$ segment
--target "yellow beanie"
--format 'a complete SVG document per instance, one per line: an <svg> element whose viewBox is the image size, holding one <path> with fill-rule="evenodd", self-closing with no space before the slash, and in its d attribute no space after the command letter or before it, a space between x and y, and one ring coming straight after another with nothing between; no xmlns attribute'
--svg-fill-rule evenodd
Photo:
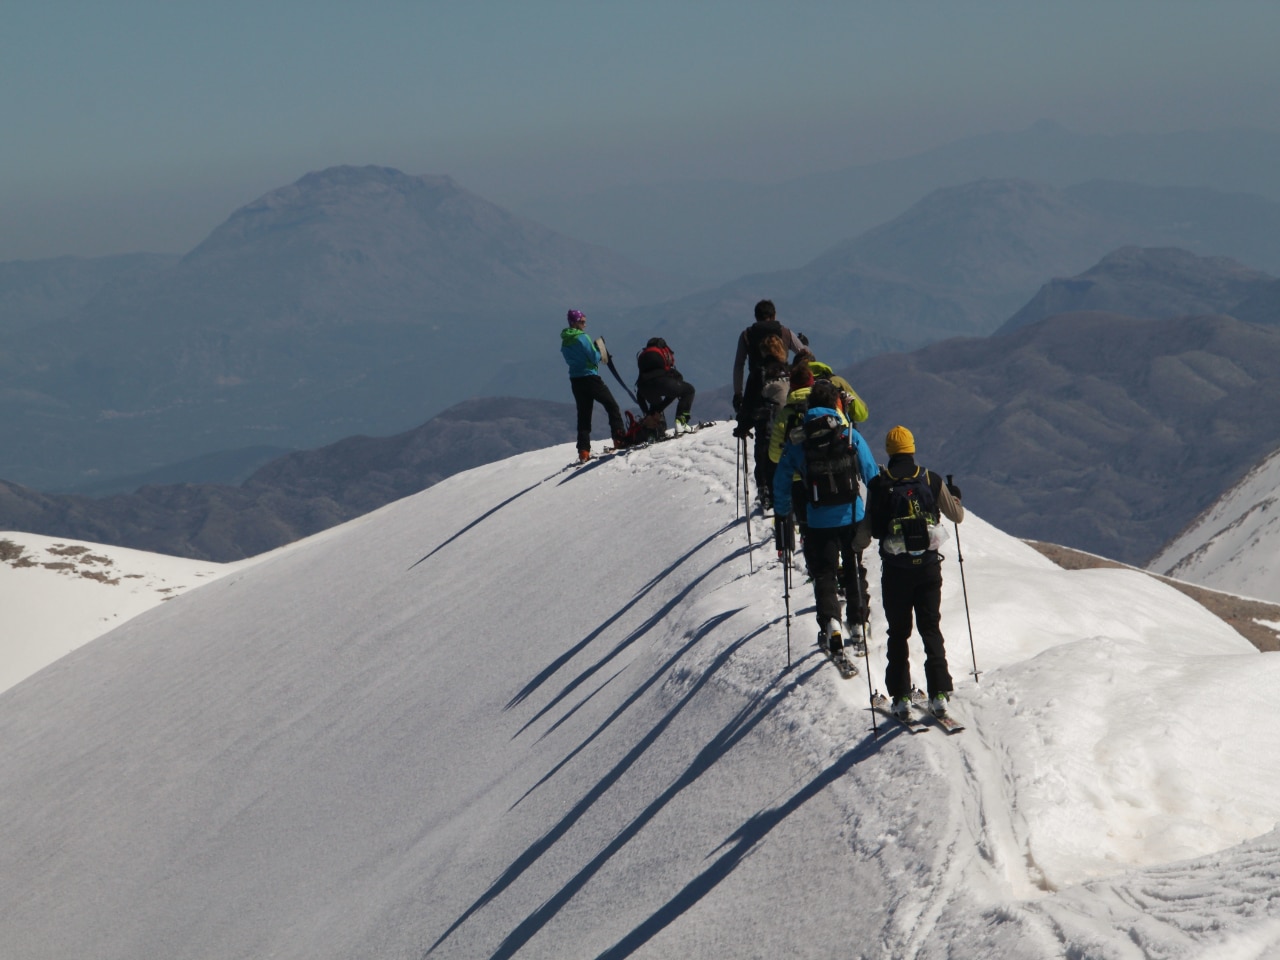
<svg viewBox="0 0 1280 960"><path fill-rule="evenodd" d="M911 432L903 426L896 426L887 433L885 444L886 452L891 456L902 454L915 454L914 438Z"/></svg>

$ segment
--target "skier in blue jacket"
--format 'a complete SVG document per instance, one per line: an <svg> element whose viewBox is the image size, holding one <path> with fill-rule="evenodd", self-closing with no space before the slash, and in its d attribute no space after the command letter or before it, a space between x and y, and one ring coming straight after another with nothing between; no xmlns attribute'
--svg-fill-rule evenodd
<svg viewBox="0 0 1280 960"><path fill-rule="evenodd" d="M865 441L837 408L837 390L829 381L817 381L811 390L803 423L787 438L774 477L775 523L789 523L792 510L793 473L802 476L807 497L807 526L802 549L813 584L819 629L818 643L834 655L844 651L837 580L845 587L851 653L865 655L865 641L857 628L869 618L869 600L861 556L870 539L858 479L876 477L880 471ZM834 442L828 448L819 446L823 429L835 432Z"/></svg>
<svg viewBox="0 0 1280 960"><path fill-rule="evenodd" d="M568 326L561 332L561 351L569 368L569 375L577 412L577 448L580 461L590 459L590 441L593 404L598 401L605 409L615 446L622 444L625 431L619 406L599 374L599 364L603 358L602 353L585 332L587 319L581 311L572 308L567 315Z"/></svg>

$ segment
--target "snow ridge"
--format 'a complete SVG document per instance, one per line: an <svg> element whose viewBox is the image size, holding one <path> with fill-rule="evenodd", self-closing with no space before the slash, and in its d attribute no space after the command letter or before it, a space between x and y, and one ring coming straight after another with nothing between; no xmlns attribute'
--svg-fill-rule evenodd
<svg viewBox="0 0 1280 960"><path fill-rule="evenodd" d="M1134 570L1065 571L973 515L964 522L965 570L981 684L973 681L958 564L946 559L943 611L964 734L873 732L864 676L844 682L818 653L808 587L795 578L792 663L787 663L781 572L763 520L754 520L755 545L734 515L735 443L726 425L568 471L571 443L479 468L245 567L143 614L0 694L0 904L0 941L14 960L135 956L332 958L828 956L954 958L1277 956L1280 908L1272 894L1280 803L1280 723L1211 723L1225 691L1270 687L1280 667L1184 595ZM868 668L879 686L885 624L875 603Z"/></svg>

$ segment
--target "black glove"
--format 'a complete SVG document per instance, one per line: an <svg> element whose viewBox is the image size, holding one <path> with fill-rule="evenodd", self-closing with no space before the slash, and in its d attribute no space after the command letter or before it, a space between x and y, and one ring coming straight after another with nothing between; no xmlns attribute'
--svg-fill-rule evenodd
<svg viewBox="0 0 1280 960"><path fill-rule="evenodd" d="M953 483L953 475L947 475L946 484L948 491L954 499L958 500L962 499L960 488Z"/></svg>
<svg viewBox="0 0 1280 960"><path fill-rule="evenodd" d="M734 393L732 400L732 404L735 415L740 414L743 398L742 393Z"/></svg>
<svg viewBox="0 0 1280 960"><path fill-rule="evenodd" d="M738 425L733 432L733 437L740 439L750 437L752 432L752 428L750 424L744 423Z"/></svg>
<svg viewBox="0 0 1280 960"><path fill-rule="evenodd" d="M784 517L778 516L775 519L775 546L780 557L785 553L795 552L795 525L791 516Z"/></svg>

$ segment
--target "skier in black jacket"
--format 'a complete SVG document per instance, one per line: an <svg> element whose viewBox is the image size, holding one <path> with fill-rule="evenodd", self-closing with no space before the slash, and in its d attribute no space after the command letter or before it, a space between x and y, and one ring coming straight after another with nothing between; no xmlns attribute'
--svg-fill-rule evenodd
<svg viewBox="0 0 1280 960"><path fill-rule="evenodd" d="M691 409L696 392L694 386L686 381L674 364L674 353L663 338L656 337L650 339L642 350L637 354L638 378L636 382L636 396L645 415L660 414L675 400L676 404L674 431L677 436L690 428Z"/></svg>
<svg viewBox="0 0 1280 960"><path fill-rule="evenodd" d="M888 622L886 688L896 716L908 716L912 688L908 644L914 620L925 649L925 675L932 713L943 717L953 685L948 667L940 621L942 574L938 547L947 533L940 521L943 516L959 524L965 516L959 489L916 463L914 437L906 427L896 425L886 436L887 465L869 482L867 510L872 536L878 540L881 565L882 605Z"/></svg>
<svg viewBox="0 0 1280 960"><path fill-rule="evenodd" d="M739 422L733 434L740 439L754 432L754 477L762 508L771 509L772 497L773 462L769 456L770 426L777 406L763 399L764 371L767 364L776 360L783 369L784 381L787 374L788 354L799 356L809 351L792 331L776 320L776 307L771 300L761 300L754 307L755 322L743 331L738 340L733 370L733 406ZM783 356L775 359L765 353L764 343L772 335L781 340ZM748 369L745 384L743 378L744 363Z"/></svg>

